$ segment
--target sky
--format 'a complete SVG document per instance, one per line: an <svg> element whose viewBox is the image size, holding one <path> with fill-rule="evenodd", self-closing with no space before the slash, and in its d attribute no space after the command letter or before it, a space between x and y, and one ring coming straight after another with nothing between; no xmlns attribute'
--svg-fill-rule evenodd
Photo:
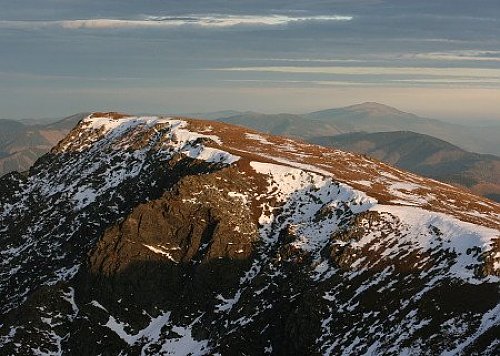
<svg viewBox="0 0 500 356"><path fill-rule="evenodd" d="M134 113L142 112L157 113L204 112L230 109L266 112L306 112L370 101L376 101L427 117L456 121L500 120L500 0L298 0L294 1L190 0L87 0L0 0L0 118L60 117L83 111L113 110Z"/></svg>

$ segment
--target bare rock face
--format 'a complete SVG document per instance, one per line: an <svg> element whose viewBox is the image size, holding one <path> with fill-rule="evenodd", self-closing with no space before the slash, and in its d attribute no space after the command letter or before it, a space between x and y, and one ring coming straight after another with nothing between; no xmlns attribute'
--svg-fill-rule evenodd
<svg viewBox="0 0 500 356"><path fill-rule="evenodd" d="M188 306L205 303L207 295L227 291L239 281L239 276L248 266L258 240L258 230L249 208L241 203L240 199L230 194L240 190L248 191L250 184L243 179L236 177L231 167L208 176L190 176L183 179L169 192L157 199L138 206L121 222L108 228L90 254L87 273L90 280L82 283L83 287L96 284L101 287L90 291L91 297L111 304L115 300L126 298L130 304L145 308L152 307L180 307L183 302Z"/></svg>
<svg viewBox="0 0 500 356"><path fill-rule="evenodd" d="M46 156L42 157L26 176L13 174L0 179L0 297L0 350L2 354L149 355L223 355L416 354L499 354L500 206L462 191L355 155L265 135L224 124L172 118L132 117L115 113L96 113L84 120Z"/></svg>

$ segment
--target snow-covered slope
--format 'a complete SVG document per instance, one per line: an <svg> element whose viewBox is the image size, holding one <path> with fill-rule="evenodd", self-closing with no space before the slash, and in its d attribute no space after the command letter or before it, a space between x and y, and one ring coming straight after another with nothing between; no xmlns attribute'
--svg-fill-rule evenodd
<svg viewBox="0 0 500 356"><path fill-rule="evenodd" d="M500 206L454 187L405 172L362 156L267 135L226 124L180 118L136 117L113 113L96 113L85 119L31 169L28 178L16 173L0 178L0 296L0 349L3 354L196 354L355 354L497 354L500 349Z"/></svg>

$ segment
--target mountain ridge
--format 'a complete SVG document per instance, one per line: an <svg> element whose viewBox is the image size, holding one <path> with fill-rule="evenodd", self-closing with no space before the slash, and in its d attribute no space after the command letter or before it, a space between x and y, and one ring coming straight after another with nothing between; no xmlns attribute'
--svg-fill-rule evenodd
<svg viewBox="0 0 500 356"><path fill-rule="evenodd" d="M388 114L396 114L400 116L417 117L417 115L403 111L388 105L376 102L369 101L358 104L349 105L344 107L327 109L316 111L306 114L306 115L314 117L315 116L322 116L327 113L336 111L337 110L342 110L356 112L364 112L370 114L374 113L387 115Z"/></svg>
<svg viewBox="0 0 500 356"><path fill-rule="evenodd" d="M3 353L155 354L266 354L407 353L418 354L462 352L493 355L498 351L500 260L500 205L457 188L397 169L366 157L219 123L175 117L142 117L101 113L84 118L62 141L32 167L27 177L14 173L0 178L0 234L0 293L5 300L0 317L0 349Z"/></svg>

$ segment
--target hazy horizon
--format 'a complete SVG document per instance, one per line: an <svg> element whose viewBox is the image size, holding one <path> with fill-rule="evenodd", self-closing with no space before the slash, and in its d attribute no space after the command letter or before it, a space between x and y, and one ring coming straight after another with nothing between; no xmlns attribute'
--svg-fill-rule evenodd
<svg viewBox="0 0 500 356"><path fill-rule="evenodd" d="M13 119L59 117L82 111L113 110L136 113L206 112L224 110L301 113L351 105L369 101L377 102L425 117L471 124L486 121L500 122L500 3L493 0L466 1L462 0L423 1L367 0L353 2L341 0L321 1L201 1L197 0L169 1L150 0L145 2L108 0L77 3L67 0L22 0L14 2L0 0L0 45L2 49L0 60L0 117Z"/></svg>
<svg viewBox="0 0 500 356"><path fill-rule="evenodd" d="M234 112L235 115L249 113L267 114L271 115L278 114L306 115L318 111L322 111L332 109L342 109L351 106L362 105L368 103L374 103L384 105L386 104L375 102L362 102L344 106L323 108L315 110L301 112L285 111L258 111L249 109L247 110L240 110L229 108L212 111L189 112L185 111L179 112L154 112L148 111L144 112L130 111L126 112L122 110L114 109L100 109L67 113L43 117L26 117L12 118L0 117L0 120L7 119L28 123L48 123L53 122L86 112L122 112L131 115L169 115L186 116L196 118L208 119L212 116L226 112L230 113ZM490 119L481 119L471 120L455 118L450 119L430 117L417 115L422 118L430 119L471 127L500 127L500 120ZM406 111L395 107L389 106L391 108L411 114L415 114L414 112ZM207 117L202 116L207 114Z"/></svg>

